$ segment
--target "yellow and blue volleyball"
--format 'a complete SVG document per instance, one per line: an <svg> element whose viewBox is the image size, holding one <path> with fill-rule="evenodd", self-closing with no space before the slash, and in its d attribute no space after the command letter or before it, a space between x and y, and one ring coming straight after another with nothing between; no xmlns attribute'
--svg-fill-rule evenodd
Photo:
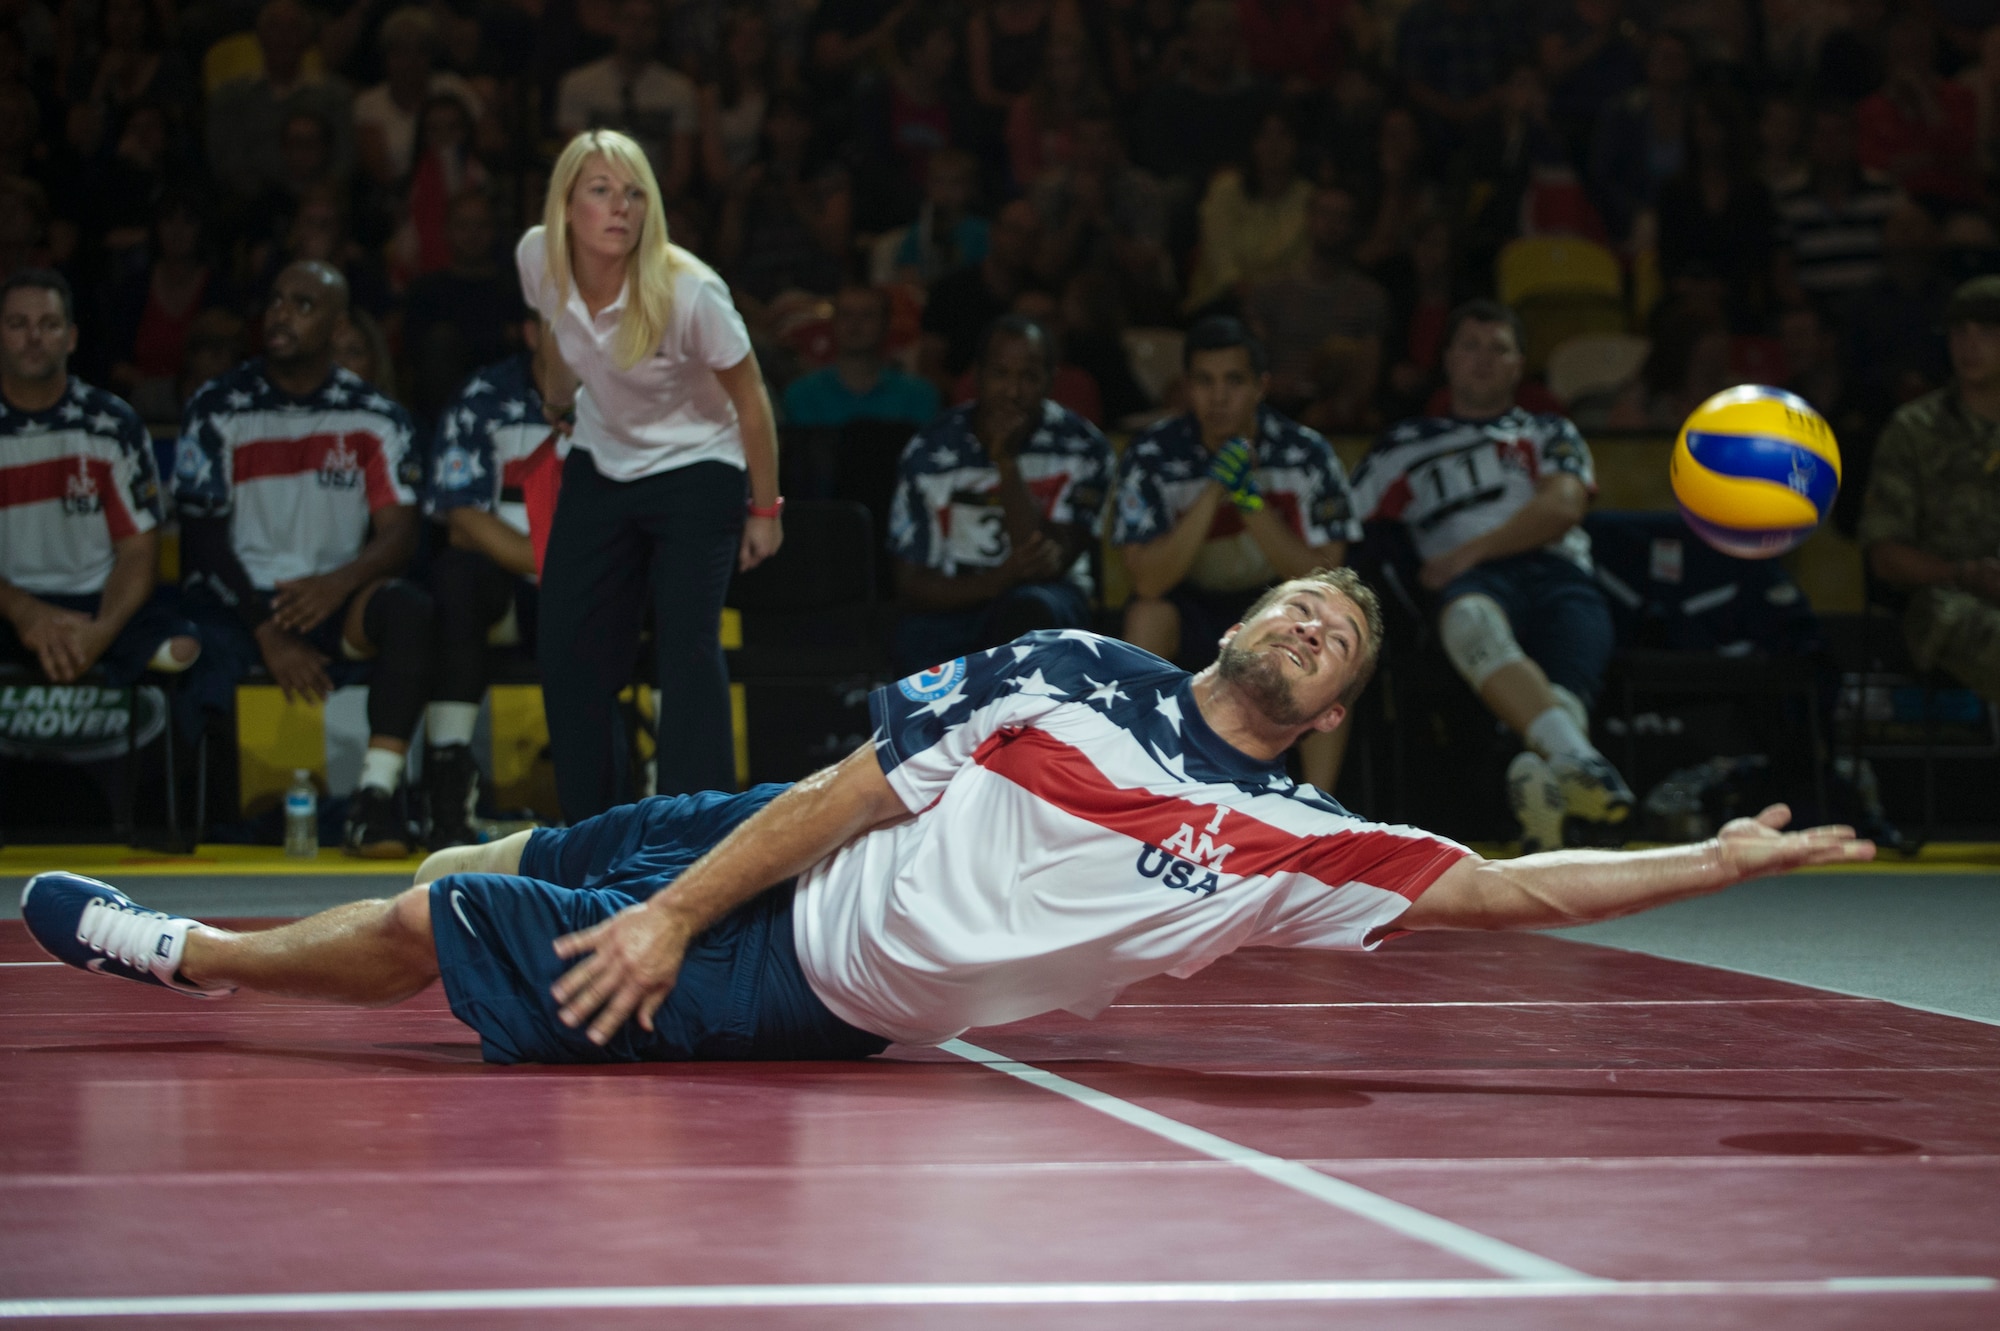
<svg viewBox="0 0 2000 1331"><path fill-rule="evenodd" d="M1710 397L1687 418L1675 443L1669 468L1672 487L1686 522L1708 545L1738 558L1771 558L1793 549L1809 537L1828 516L1840 483L1840 458L1834 434L1827 422L1804 399L1778 388L1744 384Z"/></svg>

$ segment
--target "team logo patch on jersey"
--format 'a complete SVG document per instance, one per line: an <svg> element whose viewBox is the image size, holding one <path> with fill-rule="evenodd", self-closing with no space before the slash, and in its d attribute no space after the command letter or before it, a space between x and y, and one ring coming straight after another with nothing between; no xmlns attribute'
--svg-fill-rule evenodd
<svg viewBox="0 0 2000 1331"><path fill-rule="evenodd" d="M334 441L323 454L318 476L319 483L323 488L352 489L360 487L362 477L362 464L356 452L345 439Z"/></svg>
<svg viewBox="0 0 2000 1331"><path fill-rule="evenodd" d="M470 488L474 482L484 479L486 473L477 456L454 443L439 454L435 469L435 485L439 490L456 490Z"/></svg>
<svg viewBox="0 0 2000 1331"><path fill-rule="evenodd" d="M897 687L906 698L914 702L930 702L951 692L965 677L967 668L965 658L961 657L917 673L899 681Z"/></svg>
<svg viewBox="0 0 2000 1331"><path fill-rule="evenodd" d="M95 481L83 460L78 458L77 471L66 478L64 497L62 503L64 512L71 516L89 516L102 511L102 500Z"/></svg>

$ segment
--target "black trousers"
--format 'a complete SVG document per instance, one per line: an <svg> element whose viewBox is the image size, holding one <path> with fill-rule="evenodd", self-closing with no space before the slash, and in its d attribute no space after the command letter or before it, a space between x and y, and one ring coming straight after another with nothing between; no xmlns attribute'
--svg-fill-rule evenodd
<svg viewBox="0 0 2000 1331"><path fill-rule="evenodd" d="M626 779L629 748L615 695L633 680L642 623L649 606L653 616L657 697L657 794L735 789L734 752L727 678L718 622L741 539L747 485L742 469L710 461L625 483L602 477L586 450L568 456L541 582L538 652L558 793L566 819L573 824L637 797Z"/></svg>

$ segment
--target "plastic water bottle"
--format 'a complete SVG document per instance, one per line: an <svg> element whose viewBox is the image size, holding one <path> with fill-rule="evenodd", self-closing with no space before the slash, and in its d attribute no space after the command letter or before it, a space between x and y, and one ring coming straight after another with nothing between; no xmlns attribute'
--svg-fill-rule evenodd
<svg viewBox="0 0 2000 1331"><path fill-rule="evenodd" d="M288 857L315 858L319 849L317 795L310 770L297 769L291 786L285 795L285 853Z"/></svg>

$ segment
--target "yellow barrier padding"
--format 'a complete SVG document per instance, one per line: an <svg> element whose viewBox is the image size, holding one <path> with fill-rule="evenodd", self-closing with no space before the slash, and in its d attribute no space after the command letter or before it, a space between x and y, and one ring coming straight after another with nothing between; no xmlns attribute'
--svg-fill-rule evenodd
<svg viewBox="0 0 2000 1331"><path fill-rule="evenodd" d="M739 683L729 685L732 727L735 779L738 790L746 789L749 784L749 753L747 731L747 695L745 686Z"/></svg>
<svg viewBox="0 0 2000 1331"><path fill-rule="evenodd" d="M495 685L490 689L493 802L500 810L531 809L552 820L560 816L541 690L537 685Z"/></svg>
<svg viewBox="0 0 2000 1331"><path fill-rule="evenodd" d="M243 685L237 689L237 739L241 807L246 816L281 801L296 769L313 771L322 793L326 787L324 711L321 703L302 700L287 701L278 687L269 685Z"/></svg>

